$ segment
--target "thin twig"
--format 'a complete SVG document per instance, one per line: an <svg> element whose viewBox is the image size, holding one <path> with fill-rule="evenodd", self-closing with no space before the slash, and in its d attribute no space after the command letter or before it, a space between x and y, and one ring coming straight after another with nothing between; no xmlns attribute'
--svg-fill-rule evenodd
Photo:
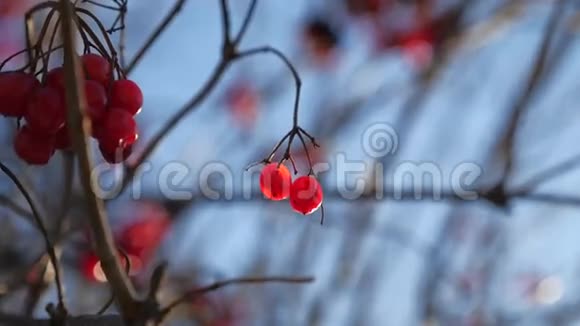
<svg viewBox="0 0 580 326"><path fill-rule="evenodd" d="M209 79L199 92L187 103L172 117L165 124L150 141L145 148L137 161L130 167L128 167L120 189L120 193L128 186L134 177L138 169L150 156L161 142L177 125L186 116L202 103L212 91L221 79L231 62L226 60L221 60Z"/></svg>
<svg viewBox="0 0 580 326"><path fill-rule="evenodd" d="M233 41L234 45L238 46L245 35L253 16L257 4L257 0L252 0L252 1L245 16L243 23L238 34Z"/></svg>
<svg viewBox="0 0 580 326"><path fill-rule="evenodd" d="M222 281L200 288L195 289L186 293L171 303L160 312L162 316L166 315L173 309L180 304L204 294L214 291L226 286L232 285L251 284L274 283L291 283L295 284L306 283L310 283L314 281L314 277L250 277L246 278L239 278Z"/></svg>
<svg viewBox="0 0 580 326"><path fill-rule="evenodd" d="M229 45L231 41L231 26L229 10L227 0L220 0L220 6L221 14L223 18L222 20L223 28L222 26L223 32L223 41L225 45Z"/></svg>
<svg viewBox="0 0 580 326"><path fill-rule="evenodd" d="M53 266L55 274L55 282L57 287L58 303L61 312L66 313L66 307L64 301L64 290L61 277L62 276L59 263L55 249L49 237L49 234L41 216L28 191L13 172L6 166L0 162L0 170L9 177L23 195L29 205L36 223L43 237L48 255Z"/></svg>
<svg viewBox="0 0 580 326"><path fill-rule="evenodd" d="M269 53L274 55L282 61L290 71L294 79L296 89L295 96L293 116L293 128L298 128L298 114L302 83L301 79L296 69L289 59L279 50L273 47L269 46L260 47L240 52L237 56L238 58L242 58L262 53Z"/></svg>
<svg viewBox="0 0 580 326"><path fill-rule="evenodd" d="M148 51L161 35L167 28L177 15L181 11L186 0L177 0L175 4L171 10L151 35L145 43L142 48L138 50L135 56L126 67L126 72L128 76L132 72Z"/></svg>
<svg viewBox="0 0 580 326"><path fill-rule="evenodd" d="M513 167L514 149L514 143L518 126L532 97L544 74L546 69L546 65L550 48L553 42L560 19L563 15L566 4L566 0L557 0L553 7L544 35L544 37L540 44L526 87L523 92L514 105L513 113L508 123L507 132L504 139L504 145L508 153L505 170L505 176L509 176Z"/></svg>

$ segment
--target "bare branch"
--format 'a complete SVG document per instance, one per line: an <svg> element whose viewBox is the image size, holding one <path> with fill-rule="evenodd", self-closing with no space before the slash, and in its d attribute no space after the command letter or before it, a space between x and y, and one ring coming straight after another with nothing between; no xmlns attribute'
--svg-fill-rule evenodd
<svg viewBox="0 0 580 326"><path fill-rule="evenodd" d="M160 25L156 28L140 50L138 50L135 56L126 67L126 72L128 75L132 72L142 59L148 51L170 24L182 9L184 4L186 0L177 0L175 4L171 10L167 15L162 21Z"/></svg>
<svg viewBox="0 0 580 326"><path fill-rule="evenodd" d="M505 175L509 176L513 167L514 143L518 125L535 91L546 71L546 65L550 48L556 34L556 30L563 14L566 4L566 0L557 0L554 5L545 30L544 37L540 45L525 89L514 105L513 113L508 123L507 132L503 141L504 145L502 147L506 148L508 154L505 171Z"/></svg>
<svg viewBox="0 0 580 326"><path fill-rule="evenodd" d="M48 255L55 272L55 282L57 286L58 302L59 309L66 315L66 309L64 301L64 290L61 277L62 275L57 255L55 251L54 246L50 240L48 231L44 223L39 211L33 201L28 191L13 172L6 166L0 162L0 170L10 178L25 198L28 203L33 214L34 219L43 237Z"/></svg>
<svg viewBox="0 0 580 326"><path fill-rule="evenodd" d="M257 0L252 0L252 1L245 16L243 23L238 34L233 41L234 45L239 45L239 44L245 35L245 33L246 33L253 16L257 4Z"/></svg>
<svg viewBox="0 0 580 326"><path fill-rule="evenodd" d="M132 318L136 309L135 291L128 278L121 266L114 243L110 227L104 210L103 203L95 194L91 178L92 170L92 158L87 139L90 134L90 121L86 115L87 105L82 82L78 56L75 50L75 34L73 29L75 17L71 3L67 0L61 0L63 26L62 30L64 43L64 61L66 89L66 95L68 107L68 124L73 145L79 161L81 181L84 189L89 211L88 216L95 242L96 252L101 262L101 266L120 305L121 312L125 318Z"/></svg>
<svg viewBox="0 0 580 326"><path fill-rule="evenodd" d="M220 0L220 8L222 17L223 31L223 39L224 45L229 45L231 41L231 28L230 15L227 0Z"/></svg>
<svg viewBox="0 0 580 326"><path fill-rule="evenodd" d="M186 293L172 302L165 308L161 312L162 316L166 315L173 309L180 304L199 296L219 289L223 287L231 285L252 284L275 283L291 283L295 284L306 283L310 283L314 281L314 277L249 277L247 278L239 278L222 281L200 288L195 289Z"/></svg>
<svg viewBox="0 0 580 326"><path fill-rule="evenodd" d="M237 57L242 58L262 53L269 53L274 55L284 62L284 63L291 72L295 82L296 90L293 115L293 127L298 129L298 114L302 83L301 79L295 67L285 55L279 50L270 46L261 47L240 52Z"/></svg>

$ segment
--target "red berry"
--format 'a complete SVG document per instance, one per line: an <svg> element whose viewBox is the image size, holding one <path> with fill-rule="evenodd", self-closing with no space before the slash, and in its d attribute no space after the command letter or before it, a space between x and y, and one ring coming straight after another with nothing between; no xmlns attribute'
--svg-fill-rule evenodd
<svg viewBox="0 0 580 326"><path fill-rule="evenodd" d="M107 97L106 91L104 87L99 83L88 79L85 83L85 90L88 108L88 114L90 118L93 123L97 123L101 121L104 117L106 113Z"/></svg>
<svg viewBox="0 0 580 326"><path fill-rule="evenodd" d="M250 84L244 81L240 81L229 90L228 89L227 100L230 111L236 121L246 128L251 128L255 122L258 116L258 111L260 103L260 98L256 89Z"/></svg>
<svg viewBox="0 0 580 326"><path fill-rule="evenodd" d="M105 145L103 143L99 143L99 148L104 159L109 163L113 164L117 164L122 162L126 160L132 153L132 145L124 146L126 147L109 148Z"/></svg>
<svg viewBox="0 0 580 326"><path fill-rule="evenodd" d="M96 282L106 282L107 280L105 275L101 267L100 259L93 253L86 253L81 259L81 268L84 275L89 281Z"/></svg>
<svg viewBox="0 0 580 326"><path fill-rule="evenodd" d="M34 165L46 165L54 153L55 149L55 141L53 136L41 136L35 133L27 126L23 126L16 134L14 141L14 148L17 155L23 160L29 164Z"/></svg>
<svg viewBox="0 0 580 326"><path fill-rule="evenodd" d="M48 134L54 134L65 124L66 116L66 109L62 97L56 89L44 87L36 90L33 94L28 103L25 118L29 126L35 133Z"/></svg>
<svg viewBox="0 0 580 326"><path fill-rule="evenodd" d="M93 80L98 82L104 85L108 85L110 80L111 74L111 66L108 60L100 55L94 54L86 54L81 57L81 61L83 65L87 79Z"/></svg>
<svg viewBox="0 0 580 326"><path fill-rule="evenodd" d="M67 126L66 125L59 129L55 136L55 145L56 149L63 150L70 150L72 147L71 138L70 140L69 130Z"/></svg>
<svg viewBox="0 0 580 326"><path fill-rule="evenodd" d="M292 181L290 172L284 165L280 165L277 163L271 163L266 165L262 171L260 177L260 188L264 196L269 199L277 201L285 199L290 195L290 188Z"/></svg>
<svg viewBox="0 0 580 326"><path fill-rule="evenodd" d="M27 102L31 93L40 85L39 81L32 75L21 72L9 72L5 73L0 73L0 115L11 117L21 117L25 115Z"/></svg>
<svg viewBox="0 0 580 326"><path fill-rule="evenodd" d="M46 78L45 84L46 86L54 88L60 91L64 92L65 88L65 81L64 68L62 67L58 67L51 70L47 73Z"/></svg>
<svg viewBox="0 0 580 326"><path fill-rule="evenodd" d="M143 104L143 95L141 90L138 85L134 82L130 80L117 80L112 84L110 101L112 106L124 109L132 115L136 115L140 110Z"/></svg>
<svg viewBox="0 0 580 326"><path fill-rule="evenodd" d="M147 260L160 244L166 235L170 225L170 220L165 218L153 217L137 221L129 225L122 230L119 237L119 243L126 251L135 255L142 259Z"/></svg>
<svg viewBox="0 0 580 326"><path fill-rule="evenodd" d="M96 132L96 136L103 148L109 153L120 147L124 148L132 144L138 139L137 126L133 116L124 110L116 108L110 108L107 112L102 122L98 126Z"/></svg>
<svg viewBox="0 0 580 326"><path fill-rule="evenodd" d="M321 186L315 177L311 176L302 176L294 181L290 189L290 203L292 208L296 211L305 215L311 214L321 206L323 199L323 192Z"/></svg>
<svg viewBox="0 0 580 326"><path fill-rule="evenodd" d="M101 263L97 255L93 252L89 252L84 254L81 258L81 269L84 276L89 280L87 281L104 283L108 281L106 276L102 268ZM118 253L119 259L121 263L125 269L128 257L130 266L129 276L133 276L137 274L142 270L143 266L141 259L128 253L126 258L122 253Z"/></svg>

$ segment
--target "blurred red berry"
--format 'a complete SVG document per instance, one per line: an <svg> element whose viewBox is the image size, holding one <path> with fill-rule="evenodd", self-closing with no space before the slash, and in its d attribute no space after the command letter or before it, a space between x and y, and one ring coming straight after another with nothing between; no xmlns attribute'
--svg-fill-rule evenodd
<svg viewBox="0 0 580 326"><path fill-rule="evenodd" d="M0 115L11 117L21 117L25 116L27 103L31 94L40 86L40 82L33 75L20 72L8 72L4 73L0 73Z"/></svg>
<svg viewBox="0 0 580 326"><path fill-rule="evenodd" d="M260 175L260 189L264 196L268 199L277 201L287 199L290 195L290 188L292 181L290 172L284 165L280 165L277 163L270 163L265 166Z"/></svg>
<svg viewBox="0 0 580 326"><path fill-rule="evenodd" d="M140 220L139 220L127 226L119 233L118 240L120 246L129 253L135 255L141 259L146 260L151 256L160 244L166 235L170 225L170 220L162 217L152 217Z"/></svg>
<svg viewBox="0 0 580 326"><path fill-rule="evenodd" d="M428 28L416 30L402 37L400 41L400 45L403 51L404 56L414 65L420 68L424 68L430 65L432 60L434 48L434 37Z"/></svg>
<svg viewBox="0 0 580 326"><path fill-rule="evenodd" d="M110 95L111 106L123 109L130 113L132 115L136 115L140 110L143 104L143 95L141 90L138 85L134 82L130 80L118 80L112 83L111 90L111 97Z"/></svg>
<svg viewBox="0 0 580 326"><path fill-rule="evenodd" d="M95 282L103 283L107 282L107 278L102 268L101 263L97 255L93 252L86 252L80 259L80 268L83 275L88 281ZM129 276L133 276L137 274L142 270L143 266L141 259L133 255L127 253L127 257L126 258L122 253L118 253L121 264L125 269L127 266L127 259L128 258L130 266Z"/></svg>
<svg viewBox="0 0 580 326"><path fill-rule="evenodd" d="M61 94L56 89L45 87L43 87L36 90L29 99L26 111L25 118L29 126L35 133L53 135L65 124L66 118L66 108Z"/></svg>
<svg viewBox="0 0 580 326"><path fill-rule="evenodd" d="M228 90L227 97L227 103L231 113L236 122L240 123L243 127L248 129L252 127L257 117L260 100L257 90L245 82L238 82Z"/></svg>
<svg viewBox="0 0 580 326"><path fill-rule="evenodd" d="M105 86L109 84L111 76L111 65L107 59L99 55L95 54L86 54L81 57L81 61L83 65L86 79L93 80L98 82Z"/></svg>
<svg viewBox="0 0 580 326"><path fill-rule="evenodd" d="M51 70L47 73L46 78L45 84L46 86L54 88L60 91L64 92L65 88L65 81L64 68L62 67L58 67Z"/></svg>
<svg viewBox="0 0 580 326"><path fill-rule="evenodd" d="M58 130L55 136L55 148L59 150L68 150L72 149L72 143L70 138L69 131L68 127L66 125L64 126Z"/></svg>
<svg viewBox="0 0 580 326"><path fill-rule="evenodd" d="M105 88L99 83L95 81L89 80L85 80L85 90L88 108L88 114L91 120L94 124L99 123L104 117L106 113L107 100L107 96Z"/></svg>
<svg viewBox="0 0 580 326"><path fill-rule="evenodd" d="M101 267L100 261L96 254L92 253L93 252L88 252L83 255L80 260L81 270L84 277L88 280L92 282L100 282L102 283L108 281Z"/></svg>
<svg viewBox="0 0 580 326"><path fill-rule="evenodd" d="M27 163L33 165L46 165L55 152L55 140L53 136L48 136L35 134L28 126L23 126L16 134L14 141L14 149L19 158L20 158Z"/></svg>
<svg viewBox="0 0 580 326"><path fill-rule="evenodd" d="M321 206L323 199L323 192L321 186L315 177L311 176L302 176L293 182L290 189L290 203L292 208L296 211L305 215L311 214Z"/></svg>

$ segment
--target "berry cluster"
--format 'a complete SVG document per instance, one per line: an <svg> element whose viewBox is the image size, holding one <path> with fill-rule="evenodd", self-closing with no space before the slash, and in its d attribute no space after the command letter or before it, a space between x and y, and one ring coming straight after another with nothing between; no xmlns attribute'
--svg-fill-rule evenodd
<svg viewBox="0 0 580 326"><path fill-rule="evenodd" d="M293 181L290 172L285 166L278 163L268 163L263 169L260 176L260 188L263 195L268 199L278 201L289 198L290 204L293 210L299 213L306 215L311 214L321 207L323 199L323 191L321 185L314 176L310 175L300 177Z"/></svg>
<svg viewBox="0 0 580 326"><path fill-rule="evenodd" d="M63 66L47 71L41 84L34 75L19 71L0 73L0 115L24 120L27 123L18 129L14 142L15 153L23 160L32 165L45 165L57 150L71 150L71 143L66 122L65 80ZM105 160L111 163L120 163L130 155L132 146L138 138L137 126L134 117L141 109L143 102L143 96L139 86L130 80L122 79L114 80L110 62L104 57L94 54L85 54L81 58L85 76L84 87L87 104L87 114L92 124L92 136L98 140L100 150Z"/></svg>

